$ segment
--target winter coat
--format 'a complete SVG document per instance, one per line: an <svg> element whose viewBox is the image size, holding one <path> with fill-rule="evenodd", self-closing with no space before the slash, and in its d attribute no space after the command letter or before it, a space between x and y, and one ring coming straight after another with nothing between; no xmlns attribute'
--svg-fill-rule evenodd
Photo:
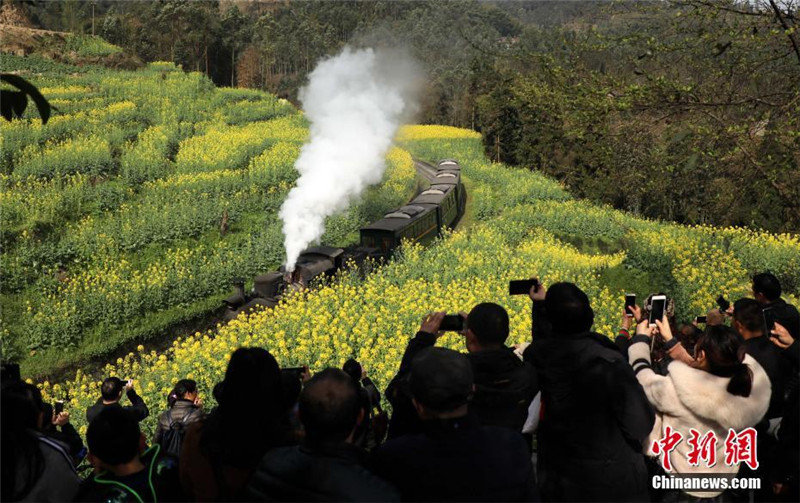
<svg viewBox="0 0 800 503"><path fill-rule="evenodd" d="M388 483L369 472L362 464L365 452L352 444L341 443L323 446L313 446L306 443L301 446L284 447L271 450L265 455L251 477L244 494L247 501L399 501L399 492Z"/></svg>
<svg viewBox="0 0 800 503"><path fill-rule="evenodd" d="M26 494L19 501L43 502L58 501L70 501L77 491L79 486L80 480L76 472L66 445L40 433L32 431L28 433L38 439L38 445L42 458L42 470L36 481ZM29 474L26 471L26 465L22 463L17 463L15 476L17 476L16 487L22 487Z"/></svg>
<svg viewBox="0 0 800 503"><path fill-rule="evenodd" d="M106 407L120 407L124 410L128 411L136 417L137 421L143 421L149 414L149 410L141 397L136 393L134 389L129 389L126 393L131 405L126 406L122 406L118 401L110 404L104 404L102 398L98 399L95 404L87 408L86 415L87 419L87 423L91 423Z"/></svg>
<svg viewBox="0 0 800 503"><path fill-rule="evenodd" d="M678 443L670 455L671 473L684 474L700 473L735 474L739 469L739 465L729 466L725 463L725 440L731 428L737 432L757 424L768 410L771 392L769 379L761 366L748 354L742 362L750 366L753 376L751 394L747 397L732 395L726 389L730 380L690 366L680 361L673 361L669 366L667 376L658 375L649 368L650 354L648 337L636 335L629 349L629 359L636 372L636 377L643 387L648 399L656 410L656 420L644 449L648 455L655 456L651 450L652 443L663 438L667 427L681 434L684 440ZM710 467L701 461L699 466L690 466L687 457L691 447L688 440L691 436L690 429L695 429L701 436L712 430L716 437L716 463ZM723 491L685 491L692 496L706 498L716 496ZM662 461L663 451L658 457Z"/></svg>
<svg viewBox="0 0 800 503"><path fill-rule="evenodd" d="M477 416L484 425L508 427L516 431L521 431L527 417L528 407L539 390L538 381L535 370L531 364L522 361L511 348L505 347L499 349L488 350L467 354L473 370L475 383L475 392L469 407Z"/></svg>
<svg viewBox="0 0 800 503"><path fill-rule="evenodd" d="M774 311L776 322L784 326L795 340L800 339L800 314L795 306L787 303L783 299L779 299L763 306L764 309L770 308Z"/></svg>
<svg viewBox="0 0 800 503"><path fill-rule="evenodd" d="M528 406L538 391L537 377L532 365L522 362L511 348L504 347L500 349L483 351L467 355L473 369L476 389L469 409L478 416L482 424L509 427L517 431L521 431L526 419ZM432 347L436 341L435 335L420 331L409 342L400 364L398 372L387 388L386 397L393 407L393 411L389 424L388 438L393 438L410 433L418 433L422 431L422 425L413 406L407 380L410 373L411 363L416 355L425 348Z"/></svg>
<svg viewBox="0 0 800 503"><path fill-rule="evenodd" d="M434 420L423 423L423 433L402 436L388 441L373 452L371 467L374 473L395 485L400 491L403 501L538 501L533 471L528 447L521 434L506 428L481 425L473 413L461 418L440 421Z"/></svg>
<svg viewBox="0 0 800 503"><path fill-rule="evenodd" d="M86 502L104 502L108 501L119 502L166 502L185 501L185 496L181 493L178 478L177 459L161 456L159 446L153 446L141 455L141 460L145 467L141 472L121 477L108 472L93 474L82 483L75 501Z"/></svg>
<svg viewBox="0 0 800 503"><path fill-rule="evenodd" d="M172 407L160 414L157 424L152 443L155 444L160 442L164 433L169 430L172 422L183 423L184 428L201 419L204 415L204 411L193 404L191 400L177 399Z"/></svg>
<svg viewBox="0 0 800 503"><path fill-rule="evenodd" d="M590 332L569 335L557 334L541 329L548 324L536 323L534 340L524 353L525 359L534 363L542 392L542 415L538 429L538 459L539 487L544 500L569 501L647 501L649 484L642 446L653 425L654 413L632 371L617 345L606 337ZM543 314L534 313L534 321Z"/></svg>
<svg viewBox="0 0 800 503"><path fill-rule="evenodd" d="M764 335L745 340L744 345L746 352L755 359L766 373L769 379L772 391L769 408L766 415L766 419L778 418L782 415L787 387L795 371L793 369L794 365L787 353L770 341L770 336Z"/></svg>
<svg viewBox="0 0 800 503"><path fill-rule="evenodd" d="M800 501L800 398L797 387L793 387L786 400L780 427L777 433L777 446L772 461L772 469L771 478L773 482L785 484L790 487L790 497L785 501ZM785 350L787 356L791 358L796 368L800 362L800 342L796 339L793 344Z"/></svg>

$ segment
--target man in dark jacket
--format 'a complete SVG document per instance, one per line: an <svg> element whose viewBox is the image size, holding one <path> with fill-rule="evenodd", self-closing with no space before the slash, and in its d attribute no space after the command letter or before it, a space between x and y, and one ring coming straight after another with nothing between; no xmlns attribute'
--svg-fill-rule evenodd
<svg viewBox="0 0 800 503"><path fill-rule="evenodd" d="M746 352L754 358L761 366L769 377L771 388L770 406L764 419L767 420L777 418L782 415L787 387L793 375L793 363L787 354L770 341L770 337L764 333L765 329L761 305L754 299L745 298L737 300L734 304L733 326L743 339Z"/></svg>
<svg viewBox="0 0 800 503"><path fill-rule="evenodd" d="M538 430L538 462L539 484L543 499L557 501L645 501L649 499L647 471L643 454L643 443L653 427L655 416L642 389L623 355L610 339L590 331L594 317L588 298L576 285L568 283L557 283L545 292L544 286L532 290L534 331L533 343L524 352L525 359L534 362L541 388L543 413Z"/></svg>
<svg viewBox="0 0 800 503"><path fill-rule="evenodd" d="M86 502L130 502L185 501L180 489L176 459L160 456L160 446L155 446L140 454L144 441L138 422L132 414L120 407L107 407L99 413L89 425L86 436L89 449L88 458L94 468L94 473L82 483L75 500Z"/></svg>
<svg viewBox="0 0 800 503"><path fill-rule="evenodd" d="M528 407L539 390L536 372L531 364L521 361L505 343L509 333L509 316L503 307L493 303L483 303L474 307L465 318L463 334L475 381L475 393L469 407L482 424L507 427L520 432L527 417ZM421 424L415 411L411 405L411 398L407 385L410 363L418 352L435 344L444 314L440 312L427 316L416 336L409 342L398 372L387 390L387 396L394 409L389 429L389 439L406 433L420 433Z"/></svg>
<svg viewBox="0 0 800 503"><path fill-rule="evenodd" d="M146 405L142 399L134 390L132 381L125 382L116 377L109 377L102 382L101 389L101 396L94 405L88 407L86 412L87 422L90 423L98 416L100 412L107 408L121 408L134 416L140 422L149 415L149 411ZM124 391L131 404L127 406L120 406L120 402Z"/></svg>
<svg viewBox="0 0 800 503"><path fill-rule="evenodd" d="M800 501L800 395L796 386L789 391L785 405L780 426L777 432L777 443L771 457L771 472L770 476L773 491L778 501L795 502ZM791 359L795 367L795 376L800 362L800 343L789 334L787 330L778 323L770 338L771 342L784 351L787 357Z"/></svg>
<svg viewBox="0 0 800 503"><path fill-rule="evenodd" d="M774 318L777 322L787 329L792 337L796 339L800 338L800 314L795 306L787 303L781 298L782 288L778 279L771 273L766 272L758 274L753 277L752 289L755 300L759 302L764 310L770 309Z"/></svg>
<svg viewBox="0 0 800 503"><path fill-rule="evenodd" d="M415 409L422 421L423 433L405 435L388 441L373 452L372 467L376 473L399 487L403 501L536 501L537 494L528 447L521 434L508 428L481 425L474 413L469 411L468 403L474 391L473 371L468 358L462 354L445 348L431 347L425 349L414 358L408 381Z"/></svg>
<svg viewBox="0 0 800 503"><path fill-rule="evenodd" d="M264 456L252 476L245 491L248 500L259 501L399 501L399 495L391 485L369 472L360 464L365 452L352 443L358 423L364 419L364 412L356 383L340 369L328 368L317 374L305 386L299 398L299 415L305 429L305 437L302 445L271 450Z"/></svg>

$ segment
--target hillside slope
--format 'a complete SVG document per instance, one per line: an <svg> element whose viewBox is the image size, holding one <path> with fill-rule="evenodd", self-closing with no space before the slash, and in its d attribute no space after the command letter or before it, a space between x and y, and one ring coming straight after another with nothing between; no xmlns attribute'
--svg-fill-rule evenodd
<svg viewBox="0 0 800 503"><path fill-rule="evenodd" d="M117 71L92 66L78 67L37 58L0 55L1 66L24 72L59 111L43 126L30 106L23 121L0 122L0 266L2 270L2 356L20 361L27 376L46 377L142 341L168 339L171 332L204 325L229 293L232 283L278 267L283 257L281 226L276 213L297 175L292 166L307 133L305 118L286 101L259 91L214 87L204 75L184 72L170 63L153 63L138 71ZM359 227L408 199L416 185L410 155L399 150L390 151L384 183L371 189L357 205L328 220L327 243L354 243Z"/></svg>
<svg viewBox="0 0 800 503"><path fill-rule="evenodd" d="M420 159L458 158L470 188L471 225L449 235L430 247L407 246L398 259L366 276L346 274L333 284L294 296L275 308L242 317L218 329L215 334L199 333L175 342L167 351L157 352L141 346L137 351L106 366L101 374L135 378L148 404L160 404L177 378L195 378L207 403L211 400L211 387L222 378L229 354L237 347L254 345L268 348L283 366L309 365L314 370L328 365L339 366L350 356L359 359L382 390L396 370L406 342L415 333L421 316L433 310L456 312L483 301L495 301L509 308L513 344L530 338L530 306L528 298L507 296L507 280L538 275L548 284L561 280L577 282L592 298L596 314L595 329L612 336L621 313L624 292L634 290L641 296L663 289L676 300L679 320L688 320L712 307L719 293L732 298L747 294L749 274L769 268L795 289L800 267L800 241L797 236L754 233L747 230L681 226L638 219L622 212L573 199L557 182L541 175L488 162L483 155L480 136L471 131L441 126L413 126L404 128L396 141L404 149ZM45 397L68 399L73 410L84 410L98 395L99 377L78 372L74 379L57 384L45 383L42 387ZM441 341L447 346L464 349L461 337L449 333ZM145 427L154 425L151 417Z"/></svg>

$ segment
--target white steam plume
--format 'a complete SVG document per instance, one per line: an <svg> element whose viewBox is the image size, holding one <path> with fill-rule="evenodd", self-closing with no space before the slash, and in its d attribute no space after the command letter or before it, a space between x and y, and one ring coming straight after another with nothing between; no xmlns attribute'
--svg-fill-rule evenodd
<svg viewBox="0 0 800 503"><path fill-rule="evenodd" d="M320 62L309 76L309 83L300 90L299 98L310 124L310 136L294 165L300 175L296 185L289 193L280 210L283 227L287 271L293 270L299 254L311 243L318 242L324 232L326 217L343 210L369 186L380 181L385 169L385 156L399 127L416 108L414 97L419 78L415 63L400 53L369 49L355 50L346 47L339 55Z"/></svg>

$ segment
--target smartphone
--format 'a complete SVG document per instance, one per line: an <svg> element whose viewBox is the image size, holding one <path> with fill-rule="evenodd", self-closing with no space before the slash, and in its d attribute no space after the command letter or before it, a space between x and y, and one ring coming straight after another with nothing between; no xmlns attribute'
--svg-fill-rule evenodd
<svg viewBox="0 0 800 503"><path fill-rule="evenodd" d="M721 295L716 299L716 302L721 312L724 313L730 308L730 302Z"/></svg>
<svg viewBox="0 0 800 503"><path fill-rule="evenodd" d="M509 283L509 295L522 295L530 293L531 288L535 286L538 287L539 283L538 279L534 278L533 279L523 280L511 280Z"/></svg>
<svg viewBox="0 0 800 503"><path fill-rule="evenodd" d="M705 316L698 316L695 318L695 322L699 324L706 324L707 322L707 317Z"/></svg>
<svg viewBox="0 0 800 503"><path fill-rule="evenodd" d="M776 319L774 308L768 307L764 308L762 312L764 321L764 326L766 331L765 334L770 337L774 337L772 331L775 327Z"/></svg>
<svg viewBox="0 0 800 503"><path fill-rule="evenodd" d="M64 408L64 402L59 400L59 401L54 402L53 406L54 414L56 416L62 412L63 412Z"/></svg>
<svg viewBox="0 0 800 503"><path fill-rule="evenodd" d="M445 331L462 331L464 327L464 322L465 320L463 316L459 314L453 315L445 315L440 326L440 330Z"/></svg>
<svg viewBox="0 0 800 503"><path fill-rule="evenodd" d="M649 320L649 326L652 327L656 326L655 320L662 320L664 315L666 303L666 295L657 295L652 297L651 302L651 306Z"/></svg>
<svg viewBox="0 0 800 503"><path fill-rule="evenodd" d="M634 316L633 312L628 308L636 306L636 293L625 293L625 311L626 316L630 317Z"/></svg>

